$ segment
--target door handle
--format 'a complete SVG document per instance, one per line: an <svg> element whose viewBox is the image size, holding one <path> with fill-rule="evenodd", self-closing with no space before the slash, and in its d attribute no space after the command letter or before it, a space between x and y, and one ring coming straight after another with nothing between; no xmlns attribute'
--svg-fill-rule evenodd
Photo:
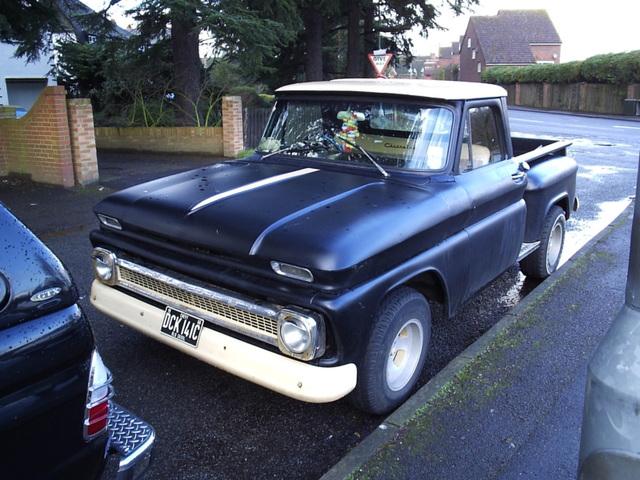
<svg viewBox="0 0 640 480"><path fill-rule="evenodd" d="M518 172L513 174L512 173L511 177L514 181L518 181L524 179L526 175L526 173L524 172Z"/></svg>

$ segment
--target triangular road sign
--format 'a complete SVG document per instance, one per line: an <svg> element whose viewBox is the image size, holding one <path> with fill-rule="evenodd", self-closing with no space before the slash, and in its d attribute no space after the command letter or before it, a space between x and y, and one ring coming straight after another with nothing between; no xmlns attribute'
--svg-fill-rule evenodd
<svg viewBox="0 0 640 480"><path fill-rule="evenodd" d="M392 57L392 54L385 54L379 55L373 54L369 54L368 57L377 73L379 78L385 76L382 74L388 65Z"/></svg>

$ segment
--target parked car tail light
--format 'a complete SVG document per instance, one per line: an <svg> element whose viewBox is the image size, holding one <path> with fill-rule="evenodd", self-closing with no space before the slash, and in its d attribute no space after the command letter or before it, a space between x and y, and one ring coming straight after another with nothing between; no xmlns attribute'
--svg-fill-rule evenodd
<svg viewBox="0 0 640 480"><path fill-rule="evenodd" d="M85 440L89 440L107 429L110 405L110 400L113 396L114 392L111 384L112 380L112 375L103 362L96 349L94 350L91 362L87 399L85 412L84 431Z"/></svg>
<svg viewBox="0 0 640 480"><path fill-rule="evenodd" d="M91 255L94 273L95 277L101 282L108 285L114 285L116 280L115 269L115 262L116 258L115 255L107 250L100 248L95 248Z"/></svg>
<svg viewBox="0 0 640 480"><path fill-rule="evenodd" d="M280 350L286 354L302 360L309 360L323 355L325 350L325 330L324 323L320 317L315 315L300 312L290 309L282 309L278 315L278 342Z"/></svg>

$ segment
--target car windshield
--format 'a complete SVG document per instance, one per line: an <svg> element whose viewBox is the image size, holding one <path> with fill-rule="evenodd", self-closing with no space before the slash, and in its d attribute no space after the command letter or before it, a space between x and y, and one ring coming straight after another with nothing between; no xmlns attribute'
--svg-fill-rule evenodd
<svg viewBox="0 0 640 480"><path fill-rule="evenodd" d="M266 155L280 154L312 157L334 162L356 162L376 165L380 169L430 170L435 171L444 169L450 144L453 116L451 110L440 106L388 101L384 102L321 100L291 100L278 100L270 118L257 150Z"/></svg>

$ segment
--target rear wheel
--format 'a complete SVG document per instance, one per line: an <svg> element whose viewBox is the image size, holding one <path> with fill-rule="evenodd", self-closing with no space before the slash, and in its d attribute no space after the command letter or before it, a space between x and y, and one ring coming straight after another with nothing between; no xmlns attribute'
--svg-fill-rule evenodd
<svg viewBox="0 0 640 480"><path fill-rule="evenodd" d="M357 385L350 397L353 404L360 409L373 414L383 414L395 409L409 397L417 381L424 364L430 338L431 326L431 317L427 300L415 290L407 287L402 287L389 293L383 300L378 310L362 362L359 367Z"/></svg>
<svg viewBox="0 0 640 480"><path fill-rule="evenodd" d="M544 220L540 239L541 243L538 249L523 259L520 263L521 270L526 275L541 279L547 278L552 273L556 270L559 264L563 249L566 229L566 221L564 211L560 206L552 206Z"/></svg>

